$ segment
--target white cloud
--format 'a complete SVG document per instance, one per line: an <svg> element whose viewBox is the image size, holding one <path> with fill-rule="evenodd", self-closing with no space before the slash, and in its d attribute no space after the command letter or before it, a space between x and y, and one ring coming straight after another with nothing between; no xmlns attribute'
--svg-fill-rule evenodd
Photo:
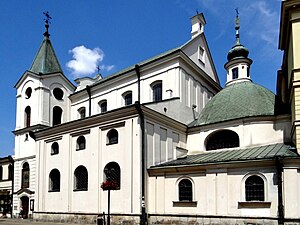
<svg viewBox="0 0 300 225"><path fill-rule="evenodd" d="M101 64L105 56L103 51L99 48L90 49L85 47L86 46L81 45L81 46L74 47L73 49L69 50L69 53L72 54L73 59L68 62L67 62L66 66L71 70L72 75L76 78L83 76L90 75L96 73L98 64ZM106 66L108 65L100 65L101 70L104 71L109 71L115 67L112 65Z"/></svg>

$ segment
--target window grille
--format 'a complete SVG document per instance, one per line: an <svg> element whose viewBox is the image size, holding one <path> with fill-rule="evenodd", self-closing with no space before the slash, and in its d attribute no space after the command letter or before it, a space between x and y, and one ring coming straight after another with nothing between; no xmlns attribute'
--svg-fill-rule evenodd
<svg viewBox="0 0 300 225"><path fill-rule="evenodd" d="M53 169L50 173L49 178L49 191L60 191L60 173L57 169Z"/></svg>
<svg viewBox="0 0 300 225"><path fill-rule="evenodd" d="M186 179L182 179L179 183L179 201L192 201L192 194L193 196L192 187L192 182L190 180Z"/></svg>
<svg viewBox="0 0 300 225"><path fill-rule="evenodd" d="M104 169L105 181L115 181L117 184L117 190L121 190L120 189L121 182L120 184L121 178L120 168L119 165L115 162L111 162L107 164Z"/></svg>
<svg viewBox="0 0 300 225"><path fill-rule="evenodd" d="M74 190L81 191L87 191L88 187L88 174L87 170L84 166L81 166L77 167L74 173Z"/></svg>
<svg viewBox="0 0 300 225"><path fill-rule="evenodd" d="M246 201L264 201L264 182L262 178L258 176L255 175L248 177L245 183L246 195Z"/></svg>

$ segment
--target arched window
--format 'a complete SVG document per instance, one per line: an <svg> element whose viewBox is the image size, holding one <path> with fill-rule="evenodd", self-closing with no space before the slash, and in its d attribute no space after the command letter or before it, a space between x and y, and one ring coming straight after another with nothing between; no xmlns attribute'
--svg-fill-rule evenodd
<svg viewBox="0 0 300 225"><path fill-rule="evenodd" d="M105 100L100 102L99 101L100 113L108 112L107 111L107 101Z"/></svg>
<svg viewBox="0 0 300 225"><path fill-rule="evenodd" d="M31 123L31 107L29 106L28 105L25 109L25 127L29 127Z"/></svg>
<svg viewBox="0 0 300 225"><path fill-rule="evenodd" d="M61 124L62 113L62 109L58 106L55 106L53 109L53 126Z"/></svg>
<svg viewBox="0 0 300 225"><path fill-rule="evenodd" d="M81 150L86 148L86 140L84 136L79 136L77 139L76 146L76 150Z"/></svg>
<svg viewBox="0 0 300 225"><path fill-rule="evenodd" d="M79 166L75 169L74 174L74 190L77 191L87 191L88 189L88 173L87 169L83 166Z"/></svg>
<svg viewBox="0 0 300 225"><path fill-rule="evenodd" d="M52 192L59 192L60 190L60 174L59 170L55 169L51 170L51 171L49 175L49 191Z"/></svg>
<svg viewBox="0 0 300 225"><path fill-rule="evenodd" d="M161 101L162 99L162 81L160 81L156 82L158 81L154 82L151 86L152 86L153 100L154 101Z"/></svg>
<svg viewBox="0 0 300 225"><path fill-rule="evenodd" d="M192 201L193 199L193 195L192 182L188 179L183 179L179 182L178 186L179 194L179 201Z"/></svg>
<svg viewBox="0 0 300 225"><path fill-rule="evenodd" d="M26 161L23 165L22 170L22 174L21 187L24 188L29 188L30 172L29 165Z"/></svg>
<svg viewBox="0 0 300 225"><path fill-rule="evenodd" d="M264 181L261 177L256 175L251 175L253 176L248 177L245 182L245 189L246 201L264 201L265 197L264 188Z"/></svg>
<svg viewBox="0 0 300 225"><path fill-rule="evenodd" d="M117 185L117 186L116 190L120 190L121 184L121 179L120 168L117 162L111 162L107 164L104 169L104 175L105 181L114 181Z"/></svg>
<svg viewBox="0 0 300 225"><path fill-rule="evenodd" d="M12 164L10 164L8 168L9 172L8 170L9 173L8 174L8 179L11 180L13 179L14 169Z"/></svg>
<svg viewBox="0 0 300 225"><path fill-rule="evenodd" d="M78 109L79 117L81 119L86 117L86 111L85 107L82 107Z"/></svg>
<svg viewBox="0 0 300 225"><path fill-rule="evenodd" d="M59 153L59 146L57 142L54 142L51 146L51 155L55 155Z"/></svg>
<svg viewBox="0 0 300 225"><path fill-rule="evenodd" d="M117 144L118 142L118 133L116 129L111 129L107 134L107 144Z"/></svg>
<svg viewBox="0 0 300 225"><path fill-rule="evenodd" d="M206 143L206 150L211 150L227 148L239 147L239 138L238 134L233 131L229 130L222 130L213 133L207 138Z"/></svg>
<svg viewBox="0 0 300 225"><path fill-rule="evenodd" d="M3 180L3 168L0 164L0 180Z"/></svg>
<svg viewBox="0 0 300 225"><path fill-rule="evenodd" d="M124 104L125 106L133 104L132 103L132 92L130 91L123 94L124 101Z"/></svg>

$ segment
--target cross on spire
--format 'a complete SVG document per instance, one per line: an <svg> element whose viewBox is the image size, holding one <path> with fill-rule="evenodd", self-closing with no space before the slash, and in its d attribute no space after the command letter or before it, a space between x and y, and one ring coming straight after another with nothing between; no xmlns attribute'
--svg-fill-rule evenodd
<svg viewBox="0 0 300 225"><path fill-rule="evenodd" d="M48 38L49 38L50 34L49 33L49 29L48 31L49 27L50 21L52 18L49 14L49 12L47 11L42 13L45 15L44 22L45 20L45 26L46 30L44 34L43 35Z"/></svg>

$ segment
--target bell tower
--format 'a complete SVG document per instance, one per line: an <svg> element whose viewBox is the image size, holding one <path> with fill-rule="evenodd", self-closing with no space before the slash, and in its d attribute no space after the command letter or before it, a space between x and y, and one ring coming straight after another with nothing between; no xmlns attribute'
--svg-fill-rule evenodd
<svg viewBox="0 0 300 225"><path fill-rule="evenodd" d="M15 86L17 92L16 97L16 127L13 132L15 136L15 157L13 197L13 214L16 215L19 211L21 205L27 217L33 213L29 206L29 202L34 202L36 163L35 164L36 152L36 144L34 138L34 132L52 126L68 121L69 117L69 101L68 96L75 90L74 86L64 75L50 40L49 26L51 17L48 12L45 12L45 30L43 40L30 68L21 77L17 82Z"/></svg>

